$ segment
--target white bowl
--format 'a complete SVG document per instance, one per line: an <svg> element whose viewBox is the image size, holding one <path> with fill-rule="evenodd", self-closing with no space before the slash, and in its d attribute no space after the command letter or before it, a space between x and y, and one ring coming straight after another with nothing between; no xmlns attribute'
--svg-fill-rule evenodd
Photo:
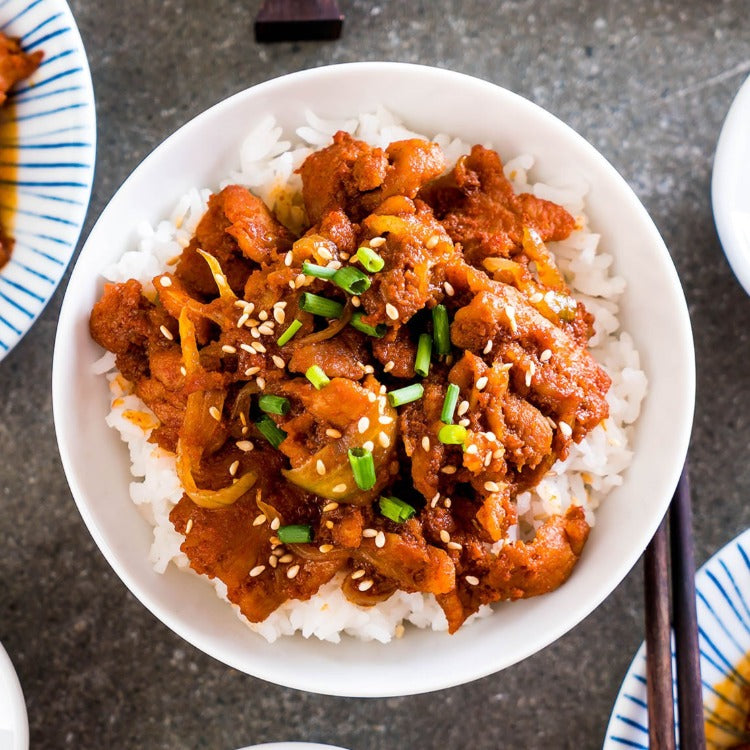
<svg viewBox="0 0 750 750"><path fill-rule="evenodd" d="M13 665L7 653L0 643L0 749L5 750L28 750L29 743L28 724L26 709L21 687Z"/></svg>
<svg viewBox="0 0 750 750"><path fill-rule="evenodd" d="M53 368L54 417L63 464L80 512L105 557L135 595L163 622L198 648L242 671L282 685L335 695L380 696L419 693L467 682L518 662L561 636L589 614L617 585L636 562L666 510L686 454L694 404L694 357L688 314L676 272L656 228L627 184L592 146L550 114L514 94L486 82L444 70L401 64L364 62L305 71L261 84L218 104L186 125L155 150L123 185L100 218L82 252L71 279L60 316ZM134 239L133 225L142 218L153 222L168 214L177 198L191 186L213 186L236 165L239 144L251 124L270 111L290 130L301 121L307 107L328 118L374 109L381 102L423 133L448 132L470 142L492 142L502 154L532 153L538 157L538 180L585 182L591 187L588 208L594 230L604 232L607 251L616 255L616 269L629 283L622 307L622 322L634 337L649 379L649 392L634 436L635 456L622 487L613 492L598 512L597 524L570 581L550 595L497 607L495 614L451 635L409 629L405 637L388 645L347 640L336 645L296 637L269 644L246 628L206 582L170 567L164 576L154 573L147 558L152 532L128 497L128 452L104 422L109 402L105 381L91 373L90 364L102 353L88 335L89 312L102 290L99 272L127 249Z"/></svg>

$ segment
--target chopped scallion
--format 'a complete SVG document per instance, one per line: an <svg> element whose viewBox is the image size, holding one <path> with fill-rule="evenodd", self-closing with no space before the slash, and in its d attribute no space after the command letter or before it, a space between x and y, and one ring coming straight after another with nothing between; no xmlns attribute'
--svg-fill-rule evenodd
<svg viewBox="0 0 750 750"><path fill-rule="evenodd" d="M265 415L255 423L257 428L274 448L278 448L281 443L287 437L287 433L282 429L269 417Z"/></svg>
<svg viewBox="0 0 750 750"><path fill-rule="evenodd" d="M299 303L299 308L312 314L330 318L340 318L343 311L343 305L334 300L307 292L302 294Z"/></svg>
<svg viewBox="0 0 750 750"><path fill-rule="evenodd" d="M423 377L427 376L429 372L432 347L432 337L427 333L423 333L419 335L417 351L414 368L415 373Z"/></svg>
<svg viewBox="0 0 750 750"><path fill-rule="evenodd" d="M379 508L382 515L391 520L398 523L402 523L415 515L416 511L414 507L399 498L382 496L379 499Z"/></svg>
<svg viewBox="0 0 750 750"><path fill-rule="evenodd" d="M279 337L277 340L277 345L281 347L290 341L299 330L302 326L302 322L297 319L295 319Z"/></svg>
<svg viewBox="0 0 750 750"><path fill-rule="evenodd" d="M367 275L355 267L349 266L345 266L335 272L332 279L335 284L350 294L355 295L360 295L367 291L371 285L371 280Z"/></svg>
<svg viewBox="0 0 750 750"><path fill-rule="evenodd" d="M307 543L311 542L313 538L312 529L309 525L296 524L282 526L278 529L277 534L279 540L284 544L291 543Z"/></svg>
<svg viewBox="0 0 750 750"><path fill-rule="evenodd" d="M387 326L381 323L374 327L362 322L363 312L357 312L352 315L350 323L352 327L370 336L380 338L386 334Z"/></svg>
<svg viewBox="0 0 750 750"><path fill-rule="evenodd" d="M356 256L362 264L365 269L370 272L379 272L384 268L385 262L381 256L369 247L363 246L358 248Z"/></svg>
<svg viewBox="0 0 750 750"><path fill-rule="evenodd" d="M318 265L305 261L302 265L302 271L305 275L323 279L332 279L336 273L337 269Z"/></svg>
<svg viewBox="0 0 750 750"><path fill-rule="evenodd" d="M424 391L423 385L417 383L389 392L387 395L389 403L393 407L404 405L422 398Z"/></svg>
<svg viewBox="0 0 750 750"><path fill-rule="evenodd" d="M438 437L441 443L451 445L462 445L465 441L468 434L467 430L464 426L458 425L446 424L439 430Z"/></svg>
<svg viewBox="0 0 750 750"><path fill-rule="evenodd" d="M329 384L330 380L321 367L317 365L313 365L306 371L305 376L314 386L317 390L321 390L325 386Z"/></svg>
<svg viewBox="0 0 750 750"><path fill-rule="evenodd" d="M432 309L433 325L433 333L436 353L440 356L449 354L451 349L449 320L447 309L444 305L437 305Z"/></svg>
<svg viewBox="0 0 750 750"><path fill-rule="evenodd" d="M448 386L441 414L441 421L447 424L452 424L455 410L457 404L460 391L459 387L451 382Z"/></svg>
<svg viewBox="0 0 750 750"><path fill-rule="evenodd" d="M281 415L286 415L290 409L290 401L286 398L270 394L264 394L259 397L258 405L261 410L267 413Z"/></svg>
<svg viewBox="0 0 750 750"><path fill-rule="evenodd" d="M376 479L376 474L372 452L363 448L356 447L348 450L348 457L356 484L361 490L369 490L375 485Z"/></svg>

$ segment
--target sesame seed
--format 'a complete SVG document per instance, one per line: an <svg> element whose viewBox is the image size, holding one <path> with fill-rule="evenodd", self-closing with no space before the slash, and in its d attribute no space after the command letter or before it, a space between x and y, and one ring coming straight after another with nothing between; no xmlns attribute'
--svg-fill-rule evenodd
<svg viewBox="0 0 750 750"><path fill-rule="evenodd" d="M273 312L274 318L277 323L282 324L285 322L285 313L283 309L275 307Z"/></svg>
<svg viewBox="0 0 750 750"><path fill-rule="evenodd" d="M428 249L432 249L438 244L439 240L440 239L438 235L433 235L425 242L426 246Z"/></svg>
<svg viewBox="0 0 750 750"><path fill-rule="evenodd" d="M248 434L249 430L249 427L245 426L244 425L241 429L241 433L243 436Z"/></svg>
<svg viewBox="0 0 750 750"><path fill-rule="evenodd" d="M290 289L294 290L295 288L295 284L294 280L290 280L288 283Z"/></svg>
<svg viewBox="0 0 750 750"><path fill-rule="evenodd" d="M254 520L253 522L253 526L259 526L265 523L267 519L267 518L264 514L259 514Z"/></svg>
<svg viewBox="0 0 750 750"><path fill-rule="evenodd" d="M446 508L450 508L452 504L451 498L447 497L444 500L444 507Z"/></svg>
<svg viewBox="0 0 750 750"><path fill-rule="evenodd" d="M319 246L316 248L321 258L325 260L332 260L333 256L329 249L323 246Z"/></svg>
<svg viewBox="0 0 750 750"><path fill-rule="evenodd" d="M170 330L164 325L160 325L160 330L164 337L170 341L174 340L174 337Z"/></svg>
<svg viewBox="0 0 750 750"><path fill-rule="evenodd" d="M492 453L492 458L496 460L497 460L503 457L505 451L503 447L501 447L497 449Z"/></svg>
<svg viewBox="0 0 750 750"><path fill-rule="evenodd" d="M193 525L193 520L191 517L187 522L185 530L185 535L189 534L192 529Z"/></svg>
<svg viewBox="0 0 750 750"><path fill-rule="evenodd" d="M451 475L456 473L457 469L456 466L450 465L445 465L447 466L443 466L440 470L442 474L443 473L447 475Z"/></svg>
<svg viewBox="0 0 750 750"><path fill-rule="evenodd" d="M385 365L383 369L384 372L389 372L393 370L395 366L395 362L393 360L389 360Z"/></svg>
<svg viewBox="0 0 750 750"><path fill-rule="evenodd" d="M160 279L160 285L163 287L170 287L172 284L172 280L168 277L163 275Z"/></svg>
<svg viewBox="0 0 750 750"><path fill-rule="evenodd" d="M439 501L440 497L440 493L436 493L433 497L430 502L431 507L434 508L436 507Z"/></svg>
<svg viewBox="0 0 750 750"><path fill-rule="evenodd" d="M465 427L469 426L470 422L470 420L466 418L462 418L462 419L458 421L458 425L461 426Z"/></svg>
<svg viewBox="0 0 750 750"><path fill-rule="evenodd" d="M358 569L351 574L350 578L353 580L357 580L365 575L365 570L363 569Z"/></svg>
<svg viewBox="0 0 750 750"><path fill-rule="evenodd" d="M444 529L442 530L441 530L439 535L442 542L447 544L450 540L450 536L449 532Z"/></svg>
<svg viewBox="0 0 750 750"><path fill-rule="evenodd" d="M533 304L535 304L541 302L544 297L543 293L538 292L533 294L529 297L529 301Z"/></svg>
<svg viewBox="0 0 750 750"><path fill-rule="evenodd" d="M572 434L572 429L569 424L563 421L559 421L559 428L564 437L569 438Z"/></svg>
<svg viewBox="0 0 750 750"><path fill-rule="evenodd" d="M371 452L374 450L374 442L372 441L366 441L362 446L364 450Z"/></svg>
<svg viewBox="0 0 750 750"><path fill-rule="evenodd" d="M377 534L375 538L375 544L377 548L383 548L386 542L386 538L384 533L381 529Z"/></svg>
<svg viewBox="0 0 750 750"><path fill-rule="evenodd" d="M291 250L289 250L286 254L284 259L284 263L287 267L291 266L293 255Z"/></svg>
<svg viewBox="0 0 750 750"><path fill-rule="evenodd" d="M292 562L294 558L294 556L290 553L286 553L278 557L280 563L283 564L287 564Z"/></svg>
<svg viewBox="0 0 750 750"><path fill-rule="evenodd" d="M285 361L284 360L281 356L277 355L273 355L272 360L276 366L280 369L284 369L285 365Z"/></svg>
<svg viewBox="0 0 750 750"><path fill-rule="evenodd" d="M221 349L222 349L223 352L231 354L235 354L237 351L235 347L231 345L222 345Z"/></svg>
<svg viewBox="0 0 750 750"><path fill-rule="evenodd" d="M280 527L280 520L278 516L272 520L270 524L270 528L274 531L278 530Z"/></svg>
<svg viewBox="0 0 750 750"><path fill-rule="evenodd" d="M488 340L484 348L482 353L487 354L491 352L493 346L493 342L492 340Z"/></svg>
<svg viewBox="0 0 750 750"><path fill-rule="evenodd" d="M370 403L374 403L377 399L376 395L372 392L368 392L367 396L368 400Z"/></svg>
<svg viewBox="0 0 750 750"><path fill-rule="evenodd" d="M363 369L364 373L367 374L373 374L374 372L374 367L371 365L365 365Z"/></svg>
<svg viewBox="0 0 750 750"><path fill-rule="evenodd" d="M320 552L325 554L333 550L334 546L331 544L323 544L319 546L319 550Z"/></svg>
<svg viewBox="0 0 750 750"><path fill-rule="evenodd" d="M251 354L255 354L256 353L252 346L246 343L241 343L239 348L246 352ZM256 371L260 369L258 367Z"/></svg>
<svg viewBox="0 0 750 750"><path fill-rule="evenodd" d="M326 429L325 434L329 437L336 439L341 438L342 434L339 430L333 428L330 428Z"/></svg>
<svg viewBox="0 0 750 750"><path fill-rule="evenodd" d="M447 543L447 547L450 549L459 551L462 549L462 545L460 543L453 541L451 541Z"/></svg>
<svg viewBox="0 0 750 750"><path fill-rule="evenodd" d="M329 512L335 510L339 507L338 503L334 501L328 503L323 507L322 511L325 512Z"/></svg>
<svg viewBox="0 0 750 750"><path fill-rule="evenodd" d="M390 319L395 321L399 319L399 313L396 307L392 303L387 303L385 309L386 314Z"/></svg>
<svg viewBox="0 0 750 750"><path fill-rule="evenodd" d="M550 349L546 349L541 353L540 357L540 361L543 362L549 361L552 355L552 351Z"/></svg>
<svg viewBox="0 0 750 750"><path fill-rule="evenodd" d="M296 276L294 283L295 288L299 288L300 287L304 284L306 280L306 276L301 273Z"/></svg>
<svg viewBox="0 0 750 750"><path fill-rule="evenodd" d="M489 467L490 464L492 460L492 454L488 453L485 457L483 462L484 468Z"/></svg>
<svg viewBox="0 0 750 750"><path fill-rule="evenodd" d="M485 388L488 382L488 377L486 376L482 376L477 380L476 385L476 389L480 391Z"/></svg>
<svg viewBox="0 0 750 750"><path fill-rule="evenodd" d="M258 565L251 569L249 573L250 577L256 577L260 575L265 569L265 565Z"/></svg>
<svg viewBox="0 0 750 750"><path fill-rule="evenodd" d="M316 470L319 475L325 475L326 471L326 468L324 462L320 459L319 458L316 462Z"/></svg>
<svg viewBox="0 0 750 750"><path fill-rule="evenodd" d="M239 467L239 460L235 460L230 466L229 469L229 473L231 476L235 476Z"/></svg>
<svg viewBox="0 0 750 750"><path fill-rule="evenodd" d="M257 328L258 327L251 327L250 332L252 337L256 339L259 339L261 334Z"/></svg>
<svg viewBox="0 0 750 750"><path fill-rule="evenodd" d="M382 246L386 241L384 237L377 237L370 239L369 243L370 247L375 248Z"/></svg>
<svg viewBox="0 0 750 750"><path fill-rule="evenodd" d="M344 483L340 483L333 487L332 490L334 493L339 494L346 492L348 486Z"/></svg>
<svg viewBox="0 0 750 750"><path fill-rule="evenodd" d="M349 253L344 252L340 252L339 255L340 258L345 261L350 259L349 258L351 257Z"/></svg>
<svg viewBox="0 0 750 750"><path fill-rule="evenodd" d="M211 417L215 419L216 421L220 421L221 419L221 413L219 409L215 406L211 406L209 409L209 413Z"/></svg>
<svg viewBox="0 0 750 750"><path fill-rule="evenodd" d="M462 400L457 409L458 416L463 416L468 410L470 405L467 400Z"/></svg>
<svg viewBox="0 0 750 750"><path fill-rule="evenodd" d="M467 447L465 451L467 454L474 455L478 453L478 449L477 445L472 443Z"/></svg>
<svg viewBox="0 0 750 750"><path fill-rule="evenodd" d="M381 431L378 436L378 441L383 448L388 448L391 443L389 436L385 432Z"/></svg>
<svg viewBox="0 0 750 750"><path fill-rule="evenodd" d="M281 542L279 538L275 536L269 537L269 541L272 547L273 548L277 547L281 545Z"/></svg>
<svg viewBox="0 0 750 750"><path fill-rule="evenodd" d="M180 372L183 377L187 375L187 371L185 367L183 366L180 367Z"/></svg>
<svg viewBox="0 0 750 750"><path fill-rule="evenodd" d="M486 433L485 431L485 436L489 441L494 442L497 440L495 433L491 431L487 431Z"/></svg>
<svg viewBox="0 0 750 750"><path fill-rule="evenodd" d="M248 303L244 300L239 299L234 302L234 306L237 307L241 308L245 308L247 304L251 304L252 303Z"/></svg>
<svg viewBox="0 0 750 750"><path fill-rule="evenodd" d="M268 312L264 310L263 310L259 312L258 316L261 321L266 321L268 318Z"/></svg>
<svg viewBox="0 0 750 750"><path fill-rule="evenodd" d="M500 488L496 482L492 481L486 481L484 484L484 489L489 492L498 492Z"/></svg>
<svg viewBox="0 0 750 750"><path fill-rule="evenodd" d="M329 529L329 530L334 528L334 524L333 521L328 520L325 524L326 528Z"/></svg>
<svg viewBox="0 0 750 750"><path fill-rule="evenodd" d="M422 439L421 444L424 451L427 452L430 450L431 446L430 439L429 437L425 435Z"/></svg>
<svg viewBox="0 0 750 750"><path fill-rule="evenodd" d="M363 530L362 535L365 538L373 538L377 536L378 532L378 531L372 528L367 528Z"/></svg>
<svg viewBox="0 0 750 750"><path fill-rule="evenodd" d="M259 389L262 390L265 388L266 383L265 379L260 376L256 378L256 383Z"/></svg>
<svg viewBox="0 0 750 750"><path fill-rule="evenodd" d="M351 303L353 307L358 308L361 306L361 301L359 297L355 295L350 298Z"/></svg>
<svg viewBox="0 0 750 750"><path fill-rule="evenodd" d="M265 353L266 349L264 345L257 341L252 341L251 345L254 350L259 353Z"/></svg>
<svg viewBox="0 0 750 750"><path fill-rule="evenodd" d="M357 423L358 431L361 434L365 433L369 427L369 418L365 416L362 416Z"/></svg>
<svg viewBox="0 0 750 750"><path fill-rule="evenodd" d="M249 318L249 314L245 311L239 318L237 322L237 328L242 328Z"/></svg>
<svg viewBox="0 0 750 750"><path fill-rule="evenodd" d="M269 564L272 568L276 568L278 564L278 560L277 557L273 556L269 556L268 562Z"/></svg>
<svg viewBox="0 0 750 750"><path fill-rule="evenodd" d="M532 374L531 370L530 370L525 373L525 379L524 377L526 387L530 387L532 382Z"/></svg>
<svg viewBox="0 0 750 750"><path fill-rule="evenodd" d="M268 336L273 334L274 330L270 324L264 324L260 326L259 325L258 330L260 334Z"/></svg>
<svg viewBox="0 0 750 750"><path fill-rule="evenodd" d="M384 416L379 416L378 421L380 424L385 425L391 424L393 422L393 418L388 416L382 415Z"/></svg>
<svg viewBox="0 0 750 750"><path fill-rule="evenodd" d="M444 281L444 289L447 295L451 297L454 296L455 292L454 287L448 281Z"/></svg>
<svg viewBox="0 0 750 750"><path fill-rule="evenodd" d="M516 335L518 328L515 316L515 308L510 305L506 305L504 309L510 325L512 333Z"/></svg>
<svg viewBox="0 0 750 750"><path fill-rule="evenodd" d="M478 585L479 584L479 580L476 576L467 575L466 577L465 575L465 580L469 585L474 586Z"/></svg>
<svg viewBox="0 0 750 750"><path fill-rule="evenodd" d="M372 587L374 583L372 579L367 579L359 583L358 588L360 592L364 592L368 590Z"/></svg>
<svg viewBox="0 0 750 750"><path fill-rule="evenodd" d="M278 545L276 548L272 550L272 555L276 557L277 559L281 557L286 553L284 548ZM275 537L271 538L276 540L276 544L279 545L280 541Z"/></svg>
<svg viewBox="0 0 750 750"><path fill-rule="evenodd" d="M286 574L288 579L292 579L296 577L299 572L300 568L299 564L295 564L288 569Z"/></svg>
<svg viewBox="0 0 750 750"><path fill-rule="evenodd" d="M245 376L250 377L254 375L260 371L260 367L256 366L252 366L248 368L247 368L245 372Z"/></svg>

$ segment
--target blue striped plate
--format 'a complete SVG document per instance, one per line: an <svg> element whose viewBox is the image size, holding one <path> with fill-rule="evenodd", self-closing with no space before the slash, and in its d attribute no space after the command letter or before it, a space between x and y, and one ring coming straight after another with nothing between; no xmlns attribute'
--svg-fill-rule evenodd
<svg viewBox="0 0 750 750"><path fill-rule="evenodd" d="M0 271L0 361L7 354L31 326L53 294L73 254L87 210L94 169L96 137L95 109L92 84L84 48L71 12L64 0L0 0L0 29L9 36L20 37L22 46L26 51L43 50L45 54L42 64L29 80L21 82L9 98L11 105L0 111L0 219L15 243L11 259Z"/></svg>
<svg viewBox="0 0 750 750"><path fill-rule="evenodd" d="M708 750L719 750L739 741L735 728L742 714L738 699L741 690L750 690L750 663L746 657L750 652L750 528L714 555L696 574L697 606L704 708ZM626 748L648 748L648 726L646 696L646 665L644 643L638 651L624 680L613 709L604 743L604 750L622 750Z"/></svg>

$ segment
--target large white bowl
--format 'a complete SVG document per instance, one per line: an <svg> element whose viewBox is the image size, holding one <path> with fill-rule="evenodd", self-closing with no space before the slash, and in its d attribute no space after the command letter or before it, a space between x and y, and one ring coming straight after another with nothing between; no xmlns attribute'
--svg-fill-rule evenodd
<svg viewBox="0 0 750 750"><path fill-rule="evenodd" d="M60 315L53 369L54 416L63 464L80 512L102 552L126 585L158 618L192 644L237 669L278 684L335 695L380 696L419 693L467 682L516 663L563 635L589 613L616 587L640 556L667 507L686 454L694 404L694 356L688 314L678 278L667 251L649 216L622 178L592 146L556 118L521 97L489 83L452 72L405 64L365 63L321 68L297 73L253 87L214 106L172 135L143 162L117 193L93 229L74 270ZM213 186L236 165L239 145L249 126L270 111L290 131L302 121L306 107L325 117L342 117L373 108L381 102L415 129L424 133L449 132L471 142L491 142L506 156L528 151L538 157L537 178L559 183L585 181L590 187L588 209L594 229L603 233L606 250L616 256L616 270L629 282L621 313L625 328L633 334L649 379L649 391L634 440L635 456L622 487L613 492L598 513L597 523L574 575L560 590L542 597L500 606L493 616L477 622L453 635L409 630L404 638L387 645L346 640L338 646L294 636L271 645L245 627L205 581L170 568L163 576L154 573L147 558L152 532L128 497L128 451L104 422L109 402L104 378L92 376L90 364L102 353L89 337L88 316L103 287L99 272L133 244L135 223L144 218L153 222L169 213L176 199L191 186Z"/></svg>

